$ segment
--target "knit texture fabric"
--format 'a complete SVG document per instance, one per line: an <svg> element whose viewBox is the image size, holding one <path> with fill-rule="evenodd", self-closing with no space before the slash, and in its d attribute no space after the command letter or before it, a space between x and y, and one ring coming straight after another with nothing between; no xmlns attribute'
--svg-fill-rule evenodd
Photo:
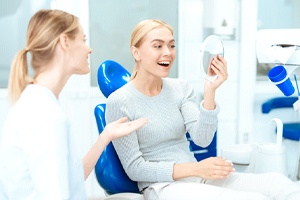
<svg viewBox="0 0 300 200"><path fill-rule="evenodd" d="M154 183L161 182L170 182L174 181L172 177L174 163L197 162L193 154L189 149L189 143L186 138L187 131L195 143L200 146L205 147L210 144L217 128L217 115L219 112L218 104L214 110L208 110L204 109L201 102L200 106L197 105L193 89L189 83L183 80L170 78L163 78L163 84L161 92L155 96L146 96L135 88L131 82L128 83L110 95L107 100L106 113L106 122L109 123L125 116L131 121L140 118L148 118L149 122L138 130L127 136L113 141L114 146L122 164L126 172L131 179L138 182L138 186L140 190Z"/></svg>

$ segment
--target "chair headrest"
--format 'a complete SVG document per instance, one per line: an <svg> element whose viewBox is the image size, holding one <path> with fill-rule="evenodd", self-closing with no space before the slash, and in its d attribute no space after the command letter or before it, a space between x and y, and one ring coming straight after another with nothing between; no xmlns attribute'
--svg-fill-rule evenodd
<svg viewBox="0 0 300 200"><path fill-rule="evenodd" d="M97 79L100 90L103 94L106 98L107 97L113 92L124 85L125 84L129 81L131 75L123 66L116 62L112 60L107 60L100 64L100 65L98 69Z"/></svg>

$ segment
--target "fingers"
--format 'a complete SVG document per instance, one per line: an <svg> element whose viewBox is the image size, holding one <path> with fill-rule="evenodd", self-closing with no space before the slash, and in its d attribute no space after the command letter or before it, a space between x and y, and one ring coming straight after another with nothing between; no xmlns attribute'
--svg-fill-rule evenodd
<svg viewBox="0 0 300 200"><path fill-rule="evenodd" d="M127 121L129 119L127 117L123 117L118 120L116 121L119 123L123 123Z"/></svg>
<svg viewBox="0 0 300 200"><path fill-rule="evenodd" d="M133 131L141 127L147 123L148 123L148 119L146 118L141 118L130 122L128 122L128 125L132 128L132 132Z"/></svg>
<svg viewBox="0 0 300 200"><path fill-rule="evenodd" d="M218 165L223 166L233 166L232 162L226 159L227 158L220 157L216 157L217 163Z"/></svg>
<svg viewBox="0 0 300 200"><path fill-rule="evenodd" d="M211 68L214 72L216 74L219 76L221 76L225 77L225 81L226 80L228 75L227 72L227 64L226 60L222 57L223 56L217 55L217 57L213 58L213 59L211 63Z"/></svg>
<svg viewBox="0 0 300 200"><path fill-rule="evenodd" d="M225 178L235 171L235 170L231 161L226 160L225 158L219 157L212 157L207 159L206 160L207 165L205 168L205 173L203 174L206 174L204 178L203 176L202 178L211 179L221 179Z"/></svg>

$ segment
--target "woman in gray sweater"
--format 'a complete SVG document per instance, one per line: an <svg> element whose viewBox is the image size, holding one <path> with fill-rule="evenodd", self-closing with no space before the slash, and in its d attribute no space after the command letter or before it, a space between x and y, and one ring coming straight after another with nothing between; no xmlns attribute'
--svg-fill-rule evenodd
<svg viewBox="0 0 300 200"><path fill-rule="evenodd" d="M131 81L110 95L107 102L106 119L108 123L125 116L131 121L142 117L150 119L147 125L127 136L113 141L114 146L126 172L131 179L138 182L138 187L144 194L145 199L170 199L174 200L191 199L203 199L207 200L226 199L253 199L257 200L264 199L297 199L300 195L300 188L288 179L282 175L273 173L259 175L235 173L232 163L221 157L213 157L197 162L190 150L185 134L188 132L195 143L200 146L205 147L209 145L217 128L217 116L219 108L214 99L216 90L227 78L227 64L223 57L217 56L211 60L208 75L217 75L217 79L212 82L206 81L204 85L204 97L201 103L197 105L193 89L186 80L167 78L176 56L175 44L172 27L159 20L144 20L137 25L131 34L131 52L135 60L135 66L132 76Z"/></svg>

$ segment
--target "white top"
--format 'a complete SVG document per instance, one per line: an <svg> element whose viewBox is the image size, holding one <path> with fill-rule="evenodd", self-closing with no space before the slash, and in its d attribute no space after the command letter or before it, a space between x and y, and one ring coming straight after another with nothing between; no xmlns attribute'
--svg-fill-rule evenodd
<svg viewBox="0 0 300 200"><path fill-rule="evenodd" d="M7 119L0 148L0 196L6 195L10 199L44 199L81 199L79 200L87 199L84 182L84 175L82 161L77 155L75 146L71 138L69 123L58 101L54 95L49 89L36 85L29 85L22 94L18 102L11 109Z"/></svg>

